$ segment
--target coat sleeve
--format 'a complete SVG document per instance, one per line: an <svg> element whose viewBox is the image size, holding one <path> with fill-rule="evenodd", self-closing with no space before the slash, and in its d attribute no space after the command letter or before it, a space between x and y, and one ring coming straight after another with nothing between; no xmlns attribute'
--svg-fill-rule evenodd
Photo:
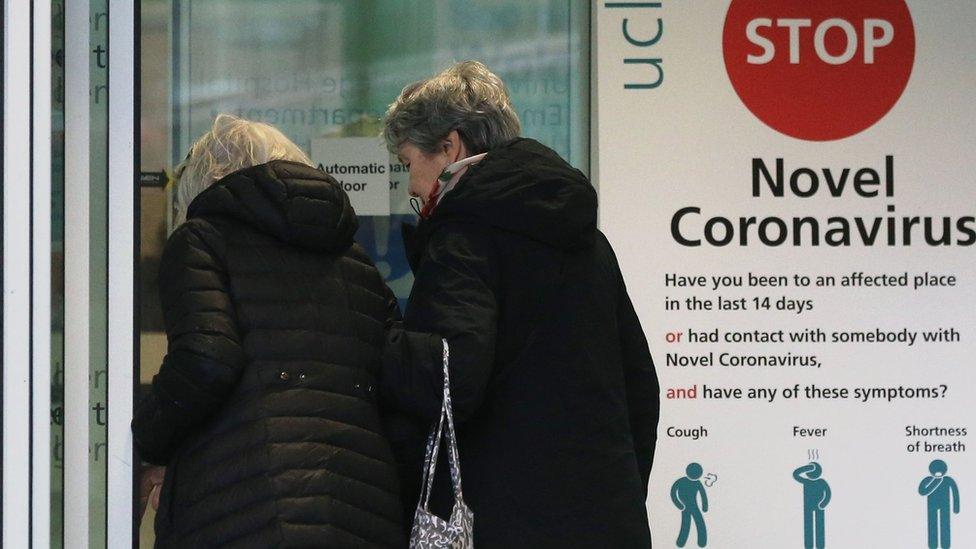
<svg viewBox="0 0 976 549"><path fill-rule="evenodd" d="M643 484L646 490L654 457L660 408L660 392L658 379L645 335L626 289L622 275L620 274L617 305L620 340L628 409L633 441Z"/></svg>
<svg viewBox="0 0 976 549"><path fill-rule="evenodd" d="M434 421L440 412L443 391L442 338L446 338L450 346L451 395L456 422L462 423L478 409L485 395L494 359L498 306L496 298L496 262L493 242L488 228L470 224L454 224L442 227L429 239L427 257L420 264L403 323L395 324L388 333L380 384L382 397L396 408L426 421Z"/></svg>
<svg viewBox="0 0 976 549"><path fill-rule="evenodd" d="M429 402L418 404L415 400L415 395L424 395L423 400L432 398L442 386L441 368L442 346L441 337L435 334L409 331L404 328L403 317L394 293L384 285L387 304L387 315L382 366L379 380L381 397L379 403L385 413L406 414L411 417L421 416L425 418L429 415L426 410ZM424 408L423 412L417 412L417 407Z"/></svg>
<svg viewBox="0 0 976 549"><path fill-rule="evenodd" d="M168 350L159 372L153 379L151 392L137 408L132 424L135 446L144 460L159 464L167 463L186 436L215 411L238 382L245 360L225 268L215 251L220 249L222 239L211 226L200 220L192 220L175 231L166 244L159 273L160 293L168 342Z"/></svg>

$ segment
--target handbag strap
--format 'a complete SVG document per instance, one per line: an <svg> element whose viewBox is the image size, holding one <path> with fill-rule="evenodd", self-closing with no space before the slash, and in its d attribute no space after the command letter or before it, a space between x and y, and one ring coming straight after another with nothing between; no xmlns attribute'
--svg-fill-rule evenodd
<svg viewBox="0 0 976 549"><path fill-rule="evenodd" d="M432 430L428 437L424 471L423 475L421 500L423 509L428 511L429 499L432 491L434 478L439 454L440 440L441 442L444 420L443 405L436 429Z"/></svg>
<svg viewBox="0 0 976 549"><path fill-rule="evenodd" d="M445 422L447 426L446 433L448 457L453 490L456 503L463 501L463 494L461 482L460 466L450 392L449 361L449 345L446 339L442 339L443 350L444 388L442 407L437 426L429 436L427 445L422 483L421 505L424 510L428 512L429 500L433 487L434 478L441 439L445 436L444 430Z"/></svg>

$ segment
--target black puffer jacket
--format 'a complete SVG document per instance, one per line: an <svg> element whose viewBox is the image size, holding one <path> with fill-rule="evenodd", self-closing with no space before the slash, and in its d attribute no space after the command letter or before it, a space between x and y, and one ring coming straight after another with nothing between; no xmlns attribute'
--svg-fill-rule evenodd
<svg viewBox="0 0 976 549"><path fill-rule="evenodd" d="M475 546L480 549L545 548L647 549L650 543L645 497L654 452L659 408L659 387L647 342L629 298L612 248L596 227L596 193L584 176L543 145L526 138L494 150L470 169L417 230L411 246L416 278L403 323L408 332L392 331L381 377L381 400L399 412L417 418L413 428L397 413L389 416L394 447L402 466L405 506L416 506L425 431L440 409L442 383L439 335L451 343L451 390L458 427L464 495L474 514ZM449 511L450 495L442 462L434 496L434 510L443 515Z"/></svg>
<svg viewBox="0 0 976 549"><path fill-rule="evenodd" d="M187 220L167 241L159 275L169 351L147 399L139 406L133 424L134 442L143 459L168 466L156 523L157 547L400 547L405 538L396 474L389 445L382 431L374 395L386 321L396 312L394 299L364 251L352 241L358 222L345 194L328 174L300 164L278 161L233 173L199 195L190 206Z"/></svg>

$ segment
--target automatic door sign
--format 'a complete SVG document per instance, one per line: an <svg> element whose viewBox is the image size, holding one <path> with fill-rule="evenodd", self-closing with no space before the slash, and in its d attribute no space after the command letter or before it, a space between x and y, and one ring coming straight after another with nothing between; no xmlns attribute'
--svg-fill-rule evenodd
<svg viewBox="0 0 976 549"><path fill-rule="evenodd" d="M336 179L349 196L357 215L362 216L388 216L390 212L390 194L389 153L378 138L349 137L351 138L320 138L312 140L312 158L313 162Z"/></svg>
<svg viewBox="0 0 976 549"><path fill-rule="evenodd" d="M821 141L837 140L857 134L878 122L893 108L907 86L915 58L915 32L910 12L903 0L732 0L726 16L723 37L724 60L731 83L745 106L764 123L781 133L804 140Z"/></svg>

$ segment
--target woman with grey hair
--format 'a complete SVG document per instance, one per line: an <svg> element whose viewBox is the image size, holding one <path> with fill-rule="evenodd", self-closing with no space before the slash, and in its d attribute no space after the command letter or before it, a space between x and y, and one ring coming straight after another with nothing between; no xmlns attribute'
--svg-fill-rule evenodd
<svg viewBox="0 0 976 549"><path fill-rule="evenodd" d="M384 138L410 170L410 193L423 204L420 222L407 247L416 278L402 325L408 332L391 331L381 377L381 402L395 412L388 415L389 431L400 465L407 509L416 505L426 429L437 416L441 405L440 336L450 341L450 376L465 500L474 514L474 539L476 547L584 547L647 548L650 544L645 498L655 445L659 406L658 383L646 340L631 303L611 246L596 226L597 195L585 176L540 142L518 137L520 124L503 82L480 62L460 62L432 78L407 86L386 113ZM454 500L447 481L434 487L433 510L446 517ZM426 350L417 353L416 333L429 333ZM417 418L411 426L402 417Z"/></svg>
<svg viewBox="0 0 976 549"><path fill-rule="evenodd" d="M194 144L180 173L177 206L181 223L168 240L161 263L159 282L169 349L148 396L138 406L132 425L135 446L143 460L166 466L156 520L157 547L401 547L405 540L394 459L382 429L374 391L384 340L384 325L397 314L395 300L364 251L352 241L358 222L347 196L333 178L313 166L306 154L273 127L220 114L209 131Z"/></svg>

